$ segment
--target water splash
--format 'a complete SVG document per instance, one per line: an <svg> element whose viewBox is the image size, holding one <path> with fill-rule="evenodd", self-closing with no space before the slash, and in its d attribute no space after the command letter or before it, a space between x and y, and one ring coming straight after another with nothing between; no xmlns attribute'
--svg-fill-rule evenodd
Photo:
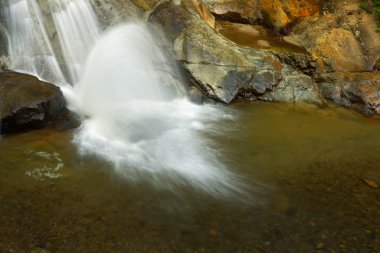
<svg viewBox="0 0 380 253"><path fill-rule="evenodd" d="M112 29L99 38L99 31L96 18L87 0L52 0L44 3L33 0L9 0L5 10L8 30L10 34L10 53L13 69L33 74L44 80L60 84L71 109L83 116L84 122L76 134L74 140L82 154L95 155L110 162L119 174L132 181L148 181L155 186L176 191L178 185L190 186L218 196L230 196L242 193L244 188L238 179L221 163L218 152L212 148L212 142L203 135L213 133L218 121L231 116L211 105L199 106L188 101L175 65L168 54L163 48L168 48L161 34L143 24L132 24L122 25ZM58 33L58 41L53 40L52 29ZM68 79L74 86L65 85ZM43 5L44 15L40 12ZM91 54L88 50L93 47Z"/></svg>
<svg viewBox="0 0 380 253"><path fill-rule="evenodd" d="M213 130L213 125L222 118L231 117L215 107L207 105L201 106L189 102L183 94L181 85L174 75L174 66L159 46L162 42L157 41L145 25L139 24L127 24L111 30L100 39L90 55L81 81L75 88L72 104L77 111L88 117L76 135L74 140L83 154L95 154L112 163L118 173L133 181L147 180L158 187L173 189L178 185L189 185L215 195L229 196L241 191L241 185L234 175L226 169L219 159L217 151L211 148L211 142L202 135Z"/></svg>

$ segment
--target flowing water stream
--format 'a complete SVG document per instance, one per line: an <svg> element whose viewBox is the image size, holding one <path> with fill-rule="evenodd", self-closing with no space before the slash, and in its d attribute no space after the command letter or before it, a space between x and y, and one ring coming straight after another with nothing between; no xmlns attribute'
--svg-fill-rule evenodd
<svg viewBox="0 0 380 253"><path fill-rule="evenodd" d="M90 5L84 0L52 0L47 2L32 0L9 0L3 12L10 35L9 51L13 69L38 75L42 79L61 84L71 109L81 115L83 122L78 130L63 132L47 129L1 138L0 143L0 252L282 252L380 252L380 195L375 183L380 181L380 147L379 122L344 110L306 108L282 105L254 104L238 104L230 108L207 105L202 106L193 104L188 101L175 65L172 61L159 31L142 24L124 24L104 32L99 29Z"/></svg>
<svg viewBox="0 0 380 253"><path fill-rule="evenodd" d="M36 0L10 0L6 3L4 3L4 8L2 11L2 16L5 17L5 25L8 31L8 47L10 62L10 68L16 70L32 74L37 76L43 79L57 84L61 84L65 83L65 79L53 50L45 24L41 9Z"/></svg>
<svg viewBox="0 0 380 253"><path fill-rule="evenodd" d="M246 186L219 161L217 149L212 147L211 141L201 136L207 133L221 131L216 126L218 121L232 116L210 105L199 106L189 102L178 71L167 50L168 46L158 30L141 23L122 24L102 33L98 27L96 17L89 3L85 0L18 1L9 0L4 10L10 37L10 58L13 68L20 71L31 73L61 86L70 108L83 118L83 124L76 133L73 140L81 155L96 155L113 165L118 174L131 181L148 180L153 185L175 191L177 185L187 185L216 195L225 196L244 195ZM22 35L27 34L26 40Z"/></svg>

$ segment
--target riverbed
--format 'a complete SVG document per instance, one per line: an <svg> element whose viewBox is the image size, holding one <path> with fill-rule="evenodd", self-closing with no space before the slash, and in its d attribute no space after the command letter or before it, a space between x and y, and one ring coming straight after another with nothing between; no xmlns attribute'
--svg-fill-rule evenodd
<svg viewBox="0 0 380 253"><path fill-rule="evenodd" d="M228 197L211 195L190 186L177 185L167 188L156 188L151 181L140 180L130 181L116 173L111 164L91 155L82 156L72 141L75 130L62 132L51 129L39 130L0 138L0 252L183 252L187 253L242 252L380 252L380 119L368 118L354 112L336 108L319 109L311 106L258 103L238 103L229 108L220 107L235 117L219 121L218 127L223 134L204 134L219 152L221 162L244 183L245 192Z"/></svg>

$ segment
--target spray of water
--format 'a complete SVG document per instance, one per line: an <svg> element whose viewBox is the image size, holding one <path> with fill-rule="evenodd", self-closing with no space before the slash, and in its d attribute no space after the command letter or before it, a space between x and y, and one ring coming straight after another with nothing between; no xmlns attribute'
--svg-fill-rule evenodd
<svg viewBox="0 0 380 253"><path fill-rule="evenodd" d="M41 7L36 0L9 0L4 10L7 26L10 36L10 55L13 69L34 74L43 79L60 85L71 108L84 118L82 126L75 135L74 140L82 154L95 155L111 163L119 174L132 181L148 181L157 187L175 190L178 185L190 186L218 196L231 196L242 192L242 185L232 173L228 171L220 161L218 153L204 135L213 133L219 120L230 116L217 108L209 105L195 105L187 100L178 72L164 48L168 48L161 34L144 24L130 24L118 26L100 36L96 18L87 0L50 0L44 6L47 17L42 15ZM46 22L48 18L58 34L58 43L53 41L47 30L53 29ZM74 86L64 85L68 81L74 83ZM58 61L56 55L60 55L64 60Z"/></svg>
<svg viewBox="0 0 380 253"><path fill-rule="evenodd" d="M118 173L133 181L148 180L158 187L173 188L177 185L189 185L213 194L227 196L241 191L239 182L220 162L216 150L212 149L208 140L201 135L214 129L213 124L222 118L231 117L215 107L206 105L202 106L190 103L182 93L181 85L173 74L175 73L173 65L159 46L163 42L156 39L144 24L127 24L113 29L104 35L98 42L89 57L81 82L75 87L74 106L81 113L88 117L75 137L75 141L83 154L95 154L114 164Z"/></svg>

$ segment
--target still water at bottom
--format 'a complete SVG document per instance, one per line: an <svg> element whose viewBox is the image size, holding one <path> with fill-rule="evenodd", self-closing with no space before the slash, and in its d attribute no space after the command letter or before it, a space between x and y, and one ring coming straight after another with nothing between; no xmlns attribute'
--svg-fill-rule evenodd
<svg viewBox="0 0 380 253"><path fill-rule="evenodd" d="M380 121L339 109L317 109L276 104L258 104L235 104L232 109L237 116L234 121L226 120L219 123L220 129L230 129L223 135L207 136L221 153L222 162L247 185L247 194L228 198L219 198L198 190L194 187L174 184L171 190L154 187L150 181L128 181L114 172L109 164L93 157L78 156L78 151L71 141L75 132L59 132L52 130L43 130L5 137L0 140L0 252L282 252L380 252L380 189L375 187L380 181Z"/></svg>

